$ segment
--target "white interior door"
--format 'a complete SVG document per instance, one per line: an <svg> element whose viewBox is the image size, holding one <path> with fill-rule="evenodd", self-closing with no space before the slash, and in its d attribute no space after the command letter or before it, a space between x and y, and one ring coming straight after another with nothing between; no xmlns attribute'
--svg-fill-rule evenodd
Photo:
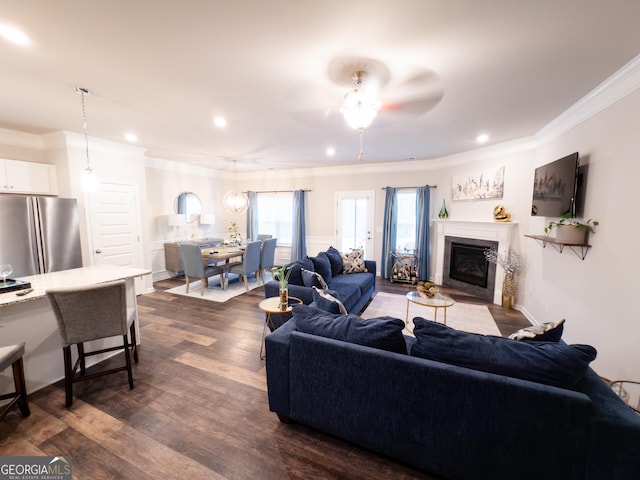
<svg viewBox="0 0 640 480"><path fill-rule="evenodd" d="M336 192L337 203L336 222L336 243L339 250L344 252L348 252L352 249L360 249L364 250L364 258L370 258L373 253L373 217L374 195L373 191L363 191L359 192Z"/></svg>
<svg viewBox="0 0 640 480"><path fill-rule="evenodd" d="M140 223L137 189L137 185L104 182L100 182L96 192L91 193L89 202L90 208L92 247L92 265L106 264L144 268ZM143 292L142 279L136 278L136 292Z"/></svg>

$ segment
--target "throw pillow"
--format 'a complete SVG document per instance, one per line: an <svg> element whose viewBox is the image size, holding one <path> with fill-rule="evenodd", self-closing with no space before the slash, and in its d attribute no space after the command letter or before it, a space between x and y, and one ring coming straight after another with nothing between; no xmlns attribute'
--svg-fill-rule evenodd
<svg viewBox="0 0 640 480"><path fill-rule="evenodd" d="M287 267L291 267L291 272L289 275L288 283L292 285L304 286L303 277L302 279L301 269L304 268L313 272L314 268L312 261L307 257L306 257L295 262L288 264ZM278 280L277 275L276 276L275 280Z"/></svg>
<svg viewBox="0 0 640 480"><path fill-rule="evenodd" d="M312 261L314 266L313 270L319 273L328 284L331 280L332 276L331 265L330 260L324 252L319 252L316 257L310 257Z"/></svg>
<svg viewBox="0 0 640 480"><path fill-rule="evenodd" d="M557 322L549 322L524 328L510 335L509 338L514 340L525 341L559 342L562 336L565 319L563 319Z"/></svg>
<svg viewBox="0 0 640 480"><path fill-rule="evenodd" d="M571 388L586 372L590 362L596 358L596 349L588 345L567 345L563 343L533 342L522 342L495 336L487 336L460 331L416 316L414 320L414 333L416 340L411 350L411 355L482 371L564 388Z"/></svg>
<svg viewBox="0 0 640 480"><path fill-rule="evenodd" d="M343 272L346 274L358 273L367 272L367 271L363 257L363 250L353 250L348 254L342 254L343 266Z"/></svg>
<svg viewBox="0 0 640 480"><path fill-rule="evenodd" d="M330 246L325 253L328 258L329 258L331 266L331 271L333 277L342 273L343 267L343 262L341 252L334 247Z"/></svg>
<svg viewBox="0 0 640 480"><path fill-rule="evenodd" d="M327 313L302 304L297 304L292 307L297 331L352 343L393 352L407 354L406 344L402 332L404 325L404 321L390 317L380 317L365 320L358 316L353 314L344 315Z"/></svg>
<svg viewBox="0 0 640 480"><path fill-rule="evenodd" d="M345 307L339 299L338 293L332 290L322 290L314 286L313 288L313 301L319 309L332 313L339 313L345 315L348 313Z"/></svg>
<svg viewBox="0 0 640 480"><path fill-rule="evenodd" d="M301 271L304 287L317 287L323 289L329 288L328 287L322 276L319 273L302 268Z"/></svg>

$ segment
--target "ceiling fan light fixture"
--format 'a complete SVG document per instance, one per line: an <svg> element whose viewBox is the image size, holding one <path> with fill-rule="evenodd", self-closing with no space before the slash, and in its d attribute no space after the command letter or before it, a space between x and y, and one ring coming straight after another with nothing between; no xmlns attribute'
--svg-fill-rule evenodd
<svg viewBox="0 0 640 480"><path fill-rule="evenodd" d="M382 104L382 102L376 98L372 98L364 93L360 88L366 76L366 72L359 71L353 74L352 78L357 88L345 94L343 104L340 110L348 124L352 128L358 130L366 128L371 124Z"/></svg>

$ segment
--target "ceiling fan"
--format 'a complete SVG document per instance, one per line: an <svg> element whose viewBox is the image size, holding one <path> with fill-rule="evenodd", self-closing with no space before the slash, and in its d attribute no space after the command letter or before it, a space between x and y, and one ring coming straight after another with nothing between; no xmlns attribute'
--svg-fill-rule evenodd
<svg viewBox="0 0 640 480"><path fill-rule="evenodd" d="M425 67L391 62L385 63L379 60L365 57L350 57L343 56L332 59L329 63L326 72L326 78L315 78L305 85L299 85L293 89L288 99L291 108L290 113L297 120L317 127L326 126L327 122L346 121L349 126L359 131L360 145L359 160L363 155L363 130L372 125L395 124L417 118L434 108L443 98L444 93L439 76L433 71Z"/></svg>

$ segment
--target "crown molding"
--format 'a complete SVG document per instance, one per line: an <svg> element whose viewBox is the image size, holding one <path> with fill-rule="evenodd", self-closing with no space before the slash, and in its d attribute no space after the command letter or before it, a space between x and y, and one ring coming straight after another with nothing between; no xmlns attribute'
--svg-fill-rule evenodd
<svg viewBox="0 0 640 480"><path fill-rule="evenodd" d="M640 55L637 55L623 67L574 104L536 133L535 138L538 144L544 144L558 137L634 91L640 86Z"/></svg>
<svg viewBox="0 0 640 480"><path fill-rule="evenodd" d="M42 150L43 146L42 136L41 135L3 128L0 128L0 143L8 146Z"/></svg>
<svg viewBox="0 0 640 480"><path fill-rule="evenodd" d="M90 150L96 150L107 153L144 158L144 149L136 146L89 136L88 138ZM85 136L74 132L62 131L62 133L66 141L66 146L71 147L86 148Z"/></svg>
<svg viewBox="0 0 640 480"><path fill-rule="evenodd" d="M218 170L169 160L150 157L145 157L145 168L151 168L174 173L190 174L200 176L225 180L233 179L233 174L222 170Z"/></svg>

